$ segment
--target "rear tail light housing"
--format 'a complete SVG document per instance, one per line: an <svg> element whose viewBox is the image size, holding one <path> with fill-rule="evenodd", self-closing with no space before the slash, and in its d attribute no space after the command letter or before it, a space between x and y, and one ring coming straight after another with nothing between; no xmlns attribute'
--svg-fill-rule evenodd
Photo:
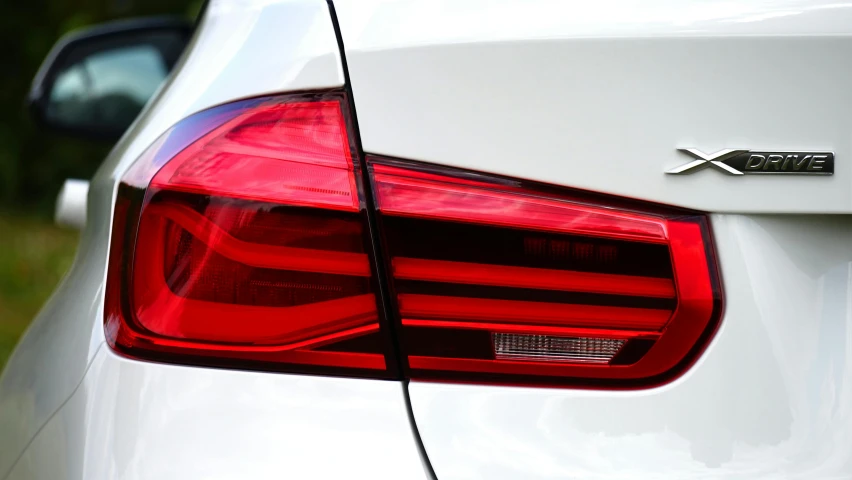
<svg viewBox="0 0 852 480"><path fill-rule="evenodd" d="M400 327L407 374L413 378L511 383L628 385L649 384L677 372L703 344L718 320L721 300L706 220L702 215L638 206L599 196L584 195L509 179L408 162L369 157L368 169L373 186L389 279L393 314Z"/></svg>
<svg viewBox="0 0 852 480"><path fill-rule="evenodd" d="M129 170L119 184L113 224L105 309L106 336L113 349L132 357L178 363L340 375L517 384L632 387L659 383L683 371L706 343L719 320L721 297L706 217L702 215L642 205L505 178L380 157L359 158L354 144L346 94L339 91L252 99L216 107L184 119L155 142Z"/></svg>
<svg viewBox="0 0 852 480"><path fill-rule="evenodd" d="M113 348L130 356L180 362L252 368L393 377L396 362L389 362L382 336L372 251L359 170L347 124L345 96L333 93L254 99L212 109L185 120L164 135L131 167L119 186L110 259L106 313L106 335Z"/></svg>

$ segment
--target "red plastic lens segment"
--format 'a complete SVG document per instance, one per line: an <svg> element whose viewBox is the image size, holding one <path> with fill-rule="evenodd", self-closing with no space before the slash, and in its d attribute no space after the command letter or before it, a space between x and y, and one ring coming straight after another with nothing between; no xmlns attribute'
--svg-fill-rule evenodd
<svg viewBox="0 0 852 480"><path fill-rule="evenodd" d="M180 363L394 378L400 366L411 378L529 384L647 386L675 377L707 343L720 317L721 295L705 216L618 203L475 173L378 158L367 158L382 253L397 339L391 338L383 309L379 308L372 240L357 158L349 136L347 105L342 92L253 99L220 106L189 117L158 139L122 177L115 209L105 304L105 329L110 346L128 356ZM405 364L396 365L395 341Z"/></svg>
<svg viewBox="0 0 852 480"><path fill-rule="evenodd" d="M409 376L419 378L530 384L609 384L621 386L645 385L673 377L705 343L718 320L720 300L705 217L637 209L568 197L502 179L398 161L368 158L395 304Z"/></svg>
<svg viewBox="0 0 852 480"><path fill-rule="evenodd" d="M665 222L644 216L576 203L566 209L566 203L542 197L531 196L502 186L455 179L436 180L434 175L428 177L421 174L407 172L397 167L379 164L372 166L376 184L376 195L379 208L384 214L476 223L491 225L627 239L650 242L665 242L667 238Z"/></svg>
<svg viewBox="0 0 852 480"><path fill-rule="evenodd" d="M268 103L246 110L188 147L170 161L155 176L149 186L202 194L209 194L273 202L357 211L359 205L350 146L339 101L318 101L314 102Z"/></svg>
<svg viewBox="0 0 852 480"><path fill-rule="evenodd" d="M323 372L380 377L393 376L394 367L386 361L387 350L376 299L367 220L360 201L358 172L347 130L344 95L326 94L257 99L219 107L186 119L164 135L129 171L119 188L108 279L106 325L108 341L116 349L130 356L180 362L292 371Z"/></svg>

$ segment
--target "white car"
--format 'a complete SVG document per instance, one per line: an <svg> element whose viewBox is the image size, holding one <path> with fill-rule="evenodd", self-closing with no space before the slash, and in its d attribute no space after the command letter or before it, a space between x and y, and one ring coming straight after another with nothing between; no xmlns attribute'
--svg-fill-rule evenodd
<svg viewBox="0 0 852 480"><path fill-rule="evenodd" d="M86 225L74 266L21 341L0 380L0 479L488 479L852 479L852 22L852 4L826 0L720 1L692 0L452 0L211 0L194 27L170 20L142 20L99 27L62 40L37 76L30 100L43 125L116 139L136 117L88 185L72 184L60 200L59 221Z"/></svg>

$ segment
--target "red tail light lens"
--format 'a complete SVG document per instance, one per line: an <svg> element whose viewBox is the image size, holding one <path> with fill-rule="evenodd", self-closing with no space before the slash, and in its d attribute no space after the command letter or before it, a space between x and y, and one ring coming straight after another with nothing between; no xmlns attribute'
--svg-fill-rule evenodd
<svg viewBox="0 0 852 480"><path fill-rule="evenodd" d="M415 378L535 383L615 382L624 385L652 382L674 372L700 347L718 319L720 300L704 217L623 208L528 187L518 182L388 160L368 159L376 199L397 318L402 330L402 350L406 353L408 374Z"/></svg>
<svg viewBox="0 0 852 480"><path fill-rule="evenodd" d="M119 188L108 282L106 325L109 344L128 355L182 362L288 370L391 376L376 298L367 215L360 200L358 171L346 126L345 103L341 94L252 100L213 109L186 120L165 135L130 169Z"/></svg>
<svg viewBox="0 0 852 480"><path fill-rule="evenodd" d="M105 334L111 347L129 356L170 362L272 370L399 378L401 369L410 378L531 384L643 386L671 379L705 346L720 317L721 296L705 217L671 210L651 209L480 174L380 158L366 158L368 178L363 176L351 139L346 96L340 92L253 99L217 107L186 118L155 142L121 179L115 209L105 305ZM371 182L374 205L368 205L363 181ZM377 269L384 268L385 285L377 281ZM372 252L382 251L381 263Z"/></svg>

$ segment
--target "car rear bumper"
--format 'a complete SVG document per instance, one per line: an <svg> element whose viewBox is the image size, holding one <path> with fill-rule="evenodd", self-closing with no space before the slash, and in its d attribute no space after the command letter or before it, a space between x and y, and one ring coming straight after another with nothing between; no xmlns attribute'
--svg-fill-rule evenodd
<svg viewBox="0 0 852 480"><path fill-rule="evenodd" d="M77 390L41 430L12 469L9 480L40 478L69 479L159 479L218 478L261 479L265 478L390 479L428 478L407 413L404 386L399 382L232 371L145 363L117 356L103 344Z"/></svg>

